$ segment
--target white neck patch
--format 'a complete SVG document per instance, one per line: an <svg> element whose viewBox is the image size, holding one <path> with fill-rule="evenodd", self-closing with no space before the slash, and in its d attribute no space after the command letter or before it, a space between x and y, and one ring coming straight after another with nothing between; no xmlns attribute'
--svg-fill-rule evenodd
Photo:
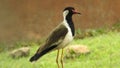
<svg viewBox="0 0 120 68"><path fill-rule="evenodd" d="M65 19L69 12L70 11L66 10L63 12L63 15L64 19Z"/></svg>

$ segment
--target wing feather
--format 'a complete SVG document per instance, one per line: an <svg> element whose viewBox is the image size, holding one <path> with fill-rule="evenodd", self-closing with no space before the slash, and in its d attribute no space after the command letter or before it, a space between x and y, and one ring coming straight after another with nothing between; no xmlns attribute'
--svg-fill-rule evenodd
<svg viewBox="0 0 120 68"><path fill-rule="evenodd" d="M56 48L61 42L62 44L62 42L66 35L68 31L69 30L65 27L66 26L62 24L60 25L56 28L56 29L52 31L46 40L44 45L39 48L37 52L39 53L40 52L53 46L54 45L56 45Z"/></svg>

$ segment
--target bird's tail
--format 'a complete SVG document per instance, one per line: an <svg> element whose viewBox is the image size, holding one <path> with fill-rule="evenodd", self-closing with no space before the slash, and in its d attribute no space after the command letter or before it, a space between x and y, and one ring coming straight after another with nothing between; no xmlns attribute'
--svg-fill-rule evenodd
<svg viewBox="0 0 120 68"><path fill-rule="evenodd" d="M56 46L52 46L48 48L47 48L39 53L39 49L36 54L30 58L30 62L36 61L41 57L47 53L49 52L57 46L55 45Z"/></svg>
<svg viewBox="0 0 120 68"><path fill-rule="evenodd" d="M30 62L37 61L40 57L42 55L38 54L36 54L30 58Z"/></svg>

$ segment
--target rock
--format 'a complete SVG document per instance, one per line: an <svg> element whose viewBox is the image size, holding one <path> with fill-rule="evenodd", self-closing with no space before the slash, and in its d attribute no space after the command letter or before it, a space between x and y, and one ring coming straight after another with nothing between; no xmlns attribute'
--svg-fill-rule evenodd
<svg viewBox="0 0 120 68"><path fill-rule="evenodd" d="M30 52L30 48L28 47L21 47L23 48L16 49L10 52L10 56L13 58L17 58L29 56Z"/></svg>
<svg viewBox="0 0 120 68"><path fill-rule="evenodd" d="M85 55L90 53L90 51L87 46L83 45L73 45L71 46L66 48L66 54L64 58L74 58L80 56L82 54L84 54Z"/></svg>

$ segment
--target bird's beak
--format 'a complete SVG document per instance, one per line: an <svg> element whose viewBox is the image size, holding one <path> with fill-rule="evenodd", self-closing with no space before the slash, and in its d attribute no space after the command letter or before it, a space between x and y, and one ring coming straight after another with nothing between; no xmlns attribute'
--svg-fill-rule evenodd
<svg viewBox="0 0 120 68"><path fill-rule="evenodd" d="M81 16L81 13L77 12L79 11L73 10L72 10L74 14L80 14Z"/></svg>

